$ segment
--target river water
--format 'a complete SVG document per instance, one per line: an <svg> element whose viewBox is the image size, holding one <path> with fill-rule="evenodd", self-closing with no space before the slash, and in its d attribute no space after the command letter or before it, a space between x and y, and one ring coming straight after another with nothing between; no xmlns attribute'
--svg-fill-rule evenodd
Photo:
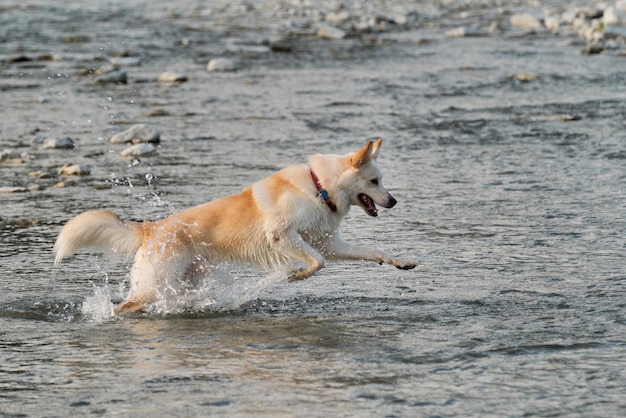
<svg viewBox="0 0 626 418"><path fill-rule="evenodd" d="M0 6L3 66L0 75L0 149L12 154L0 163L0 187L31 188L23 193L0 193L0 416L604 416L626 416L626 186L626 60L618 52L585 56L575 34L505 30L477 37L447 38L444 32L465 22L487 26L535 3L527 2L435 2L401 3L365 2L366 7L395 14L414 8L406 26L348 35L340 40L319 40L309 17L316 9L296 1L252 3L211 2L188 7L165 1L51 2L28 0ZM112 319L110 303L122 300L127 284L127 263L85 251L53 269L52 245L64 221L86 209L109 208L127 219L151 219L234 192L288 164L306 161L307 154L353 152L374 134L385 138L380 159L386 185L400 203L374 220L355 208L341 229L347 240L374 245L420 263L412 272L364 263L334 263L302 283L287 283L281 271L267 273L238 266L223 266L177 307ZM107 138L135 123L149 123L162 131L158 154L132 162L119 156L125 145L110 145ZM95 70L105 65L116 56L129 77L126 84L94 83ZM239 70L215 74L205 70L209 58L231 57ZM43 149L36 138L67 136L76 142L74 149ZM55 176L57 168L68 162L87 165L92 173L82 177ZM171 84L155 81L166 69L186 74L187 82Z"/></svg>

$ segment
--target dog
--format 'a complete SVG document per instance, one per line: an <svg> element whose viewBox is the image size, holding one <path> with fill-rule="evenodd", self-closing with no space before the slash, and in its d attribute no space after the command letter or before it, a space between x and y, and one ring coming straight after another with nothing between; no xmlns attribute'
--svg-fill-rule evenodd
<svg viewBox="0 0 626 418"><path fill-rule="evenodd" d="M398 203L382 185L382 176L376 162L383 139L371 139L359 151L345 155L314 155L309 158L309 163L289 166L251 185L238 194L228 196L184 210L158 221L133 222L123 221L115 214L106 210L87 211L69 220L61 230L54 246L55 265L82 248L93 247L135 257L130 273L130 289L126 300L114 307L114 314L123 314L146 309L164 292L177 292L197 281L209 266L222 262L249 263L266 268L290 262L303 267L288 272L288 282L307 279L323 267L326 259L352 260L368 260L392 265L400 269L414 269L415 262L398 259L381 251L351 244L343 240L338 233L339 224L353 205L360 206L369 216L378 217L377 205L390 209Z"/></svg>

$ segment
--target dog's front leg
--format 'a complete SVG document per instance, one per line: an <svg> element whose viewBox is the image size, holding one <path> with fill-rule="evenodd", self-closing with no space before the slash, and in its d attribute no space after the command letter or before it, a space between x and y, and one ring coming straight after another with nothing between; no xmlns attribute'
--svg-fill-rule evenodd
<svg viewBox="0 0 626 418"><path fill-rule="evenodd" d="M325 260L323 256L303 239L296 231L285 236L282 243L282 250L287 257L297 259L302 261L307 265L300 269L291 271L288 277L288 281L291 282L298 280L304 280L323 268Z"/></svg>
<svg viewBox="0 0 626 418"><path fill-rule="evenodd" d="M416 267L416 263L412 261L402 260L394 257L378 249L364 247L352 244L343 240L338 234L335 234L325 243L324 250L325 255L330 258L348 260L365 260L374 261L380 264L389 264L394 266L399 269L408 270Z"/></svg>

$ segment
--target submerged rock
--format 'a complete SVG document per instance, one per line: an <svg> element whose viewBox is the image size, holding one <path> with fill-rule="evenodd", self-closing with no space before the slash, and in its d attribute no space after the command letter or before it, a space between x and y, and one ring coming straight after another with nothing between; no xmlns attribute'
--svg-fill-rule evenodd
<svg viewBox="0 0 626 418"><path fill-rule="evenodd" d="M237 67L234 61L230 59L226 58L215 58L210 60L207 66L207 71L212 72L229 72L236 71Z"/></svg>
<svg viewBox="0 0 626 418"><path fill-rule="evenodd" d="M157 149L154 145L147 143L140 143L131 146L122 151L120 155L124 157L144 157L153 156L157 154Z"/></svg>
<svg viewBox="0 0 626 418"><path fill-rule="evenodd" d="M110 143L114 144L131 143L135 144L140 143L156 143L160 142L160 132L155 128L146 124L136 124L125 130L112 136L110 139Z"/></svg>

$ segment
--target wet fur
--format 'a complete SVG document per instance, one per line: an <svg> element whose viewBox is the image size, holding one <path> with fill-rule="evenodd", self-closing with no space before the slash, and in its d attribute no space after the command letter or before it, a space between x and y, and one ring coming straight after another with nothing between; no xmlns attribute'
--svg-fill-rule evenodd
<svg viewBox="0 0 626 418"><path fill-rule="evenodd" d="M155 222L126 222L110 211L100 210L84 212L71 219L62 229L55 244L55 265L82 248L93 247L135 257L130 275L130 290L127 300L114 308L117 314L137 311L156 301L158 294L179 291L182 284L191 284L204 273L207 266L222 262L245 262L267 267L294 261L303 264L302 268L289 272L288 281L306 279L322 268L326 259L368 260L392 265L401 269L413 269L416 263L397 259L379 250L362 247L345 242L337 232L341 220L348 212L351 205L361 206L370 216L378 216L372 202L390 209L397 201L382 187L382 178L376 162L382 139L367 142L361 150L349 155L315 155L309 158L309 165L293 165L251 185L238 194L221 198L180 212ZM311 169L316 174L322 187L327 190L336 208L336 212L321 198L311 175Z"/></svg>

